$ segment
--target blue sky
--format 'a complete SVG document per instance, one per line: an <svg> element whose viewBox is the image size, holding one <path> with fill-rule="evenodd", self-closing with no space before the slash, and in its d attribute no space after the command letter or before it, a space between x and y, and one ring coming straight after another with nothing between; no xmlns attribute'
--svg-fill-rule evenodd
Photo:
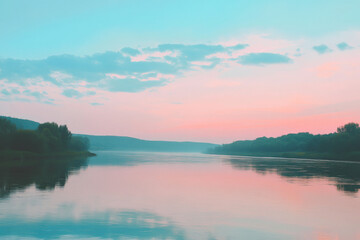
<svg viewBox="0 0 360 240"><path fill-rule="evenodd" d="M357 11L360 7L360 1L356 0L330 1L320 0L314 1L278 0L266 1L262 0L252 1L189 1L185 0L177 1L121 1L107 0L103 1L81 0L48 1L44 0L15 0L7 1L1 0L0 5L0 58L25 58L36 59L58 54L69 53L77 55L83 55L112 50L118 50L125 46L134 47L142 47L155 45L163 43L212 43L233 37L239 37L246 34L252 33L275 32L287 38L312 37L327 35L339 31L347 31L360 28L360 16Z"/></svg>
<svg viewBox="0 0 360 240"><path fill-rule="evenodd" d="M327 133L346 123L360 118L360 98L358 93L360 74L360 0L354 0L286 0L170 1L148 0L144 1L86 0L0 0L0 115L31 119L40 122L53 121L64 124L77 133L122 135L157 140L190 140L222 143L240 139L249 139L261 136L277 136L291 132L309 131L315 133Z"/></svg>

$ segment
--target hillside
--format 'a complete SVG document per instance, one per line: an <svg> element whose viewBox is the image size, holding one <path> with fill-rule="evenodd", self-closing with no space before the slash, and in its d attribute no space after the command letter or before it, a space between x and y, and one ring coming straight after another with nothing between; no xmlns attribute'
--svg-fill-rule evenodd
<svg viewBox="0 0 360 240"><path fill-rule="evenodd" d="M39 125L39 123L34 121L23 119L8 117L4 116L0 116L0 117L5 118L9 120L14 124L15 124L17 129L32 130L36 130Z"/></svg>
<svg viewBox="0 0 360 240"><path fill-rule="evenodd" d="M131 151L146 151L169 152L203 152L210 148L215 147L219 145L209 143L195 142L187 142L165 141L151 141L134 138L130 137L122 136L100 136L80 134L72 134L75 136L80 136L87 137L90 141L90 150L96 151L97 150L108 150ZM9 117L3 117L8 119L15 124L18 129L34 130L38 127L39 123L34 121L28 120Z"/></svg>
<svg viewBox="0 0 360 240"><path fill-rule="evenodd" d="M83 135L78 135L86 137L90 140L91 145L90 150L110 150L133 151L146 151L169 152L203 152L209 148L215 147L219 145L209 143L195 142L186 142L164 141L152 141L139 139L130 137L118 136L105 136Z"/></svg>

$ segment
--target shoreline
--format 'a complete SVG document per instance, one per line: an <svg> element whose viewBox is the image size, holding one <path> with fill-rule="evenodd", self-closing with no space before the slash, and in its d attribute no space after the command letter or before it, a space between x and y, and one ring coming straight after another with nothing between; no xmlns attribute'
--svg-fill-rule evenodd
<svg viewBox="0 0 360 240"><path fill-rule="evenodd" d="M36 160L53 159L70 158L85 157L89 157L96 156L96 154L88 151L65 151L59 152L37 153L25 151L5 150L0 150L0 162L5 161L21 161Z"/></svg>
<svg viewBox="0 0 360 240"><path fill-rule="evenodd" d="M326 153L310 152L286 152L264 153L251 153L247 152L235 153L223 153L209 152L204 153L206 154L223 155L234 156L238 156L261 157L275 157L291 159L298 159L321 160L330 160L343 161L360 162L360 152L351 152L344 154L335 154L324 152Z"/></svg>

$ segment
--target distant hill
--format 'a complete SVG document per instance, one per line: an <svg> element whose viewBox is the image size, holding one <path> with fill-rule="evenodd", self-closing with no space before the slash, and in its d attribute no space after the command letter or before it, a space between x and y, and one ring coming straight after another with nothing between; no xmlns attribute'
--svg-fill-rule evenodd
<svg viewBox="0 0 360 240"><path fill-rule="evenodd" d="M16 125L17 129L34 130L38 128L39 123L34 121L23 119L8 117L4 116L0 116L0 117L5 118L9 120L14 124Z"/></svg>
<svg viewBox="0 0 360 240"><path fill-rule="evenodd" d="M91 145L90 150L110 150L133 151L146 151L169 152L203 152L210 148L215 147L219 145L209 143L195 142L187 142L165 141L152 141L139 139L130 137L116 136L105 136L83 135L77 135L82 136L89 138Z"/></svg>
<svg viewBox="0 0 360 240"><path fill-rule="evenodd" d="M90 150L107 150L130 151L145 151L168 152L203 152L210 148L213 148L219 145L214 144L198 142L187 142L165 141L151 141L134 138L130 137L120 136L100 136L80 134L72 134L78 136L82 136L87 137L90 141ZM22 129L33 130L37 129L39 123L34 121L28 120L9 117L3 117L8 119L15 124L18 129Z"/></svg>

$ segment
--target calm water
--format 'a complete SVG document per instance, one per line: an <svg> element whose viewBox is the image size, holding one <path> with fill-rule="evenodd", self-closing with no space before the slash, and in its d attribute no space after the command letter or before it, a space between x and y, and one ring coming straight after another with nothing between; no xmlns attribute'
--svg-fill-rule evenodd
<svg viewBox="0 0 360 240"><path fill-rule="evenodd" d="M98 156L93 158L51 164L45 163L30 167L0 167L0 239L262 239L347 239L360 239L360 164L344 162L297 160L206 155L201 154L98 152Z"/></svg>

